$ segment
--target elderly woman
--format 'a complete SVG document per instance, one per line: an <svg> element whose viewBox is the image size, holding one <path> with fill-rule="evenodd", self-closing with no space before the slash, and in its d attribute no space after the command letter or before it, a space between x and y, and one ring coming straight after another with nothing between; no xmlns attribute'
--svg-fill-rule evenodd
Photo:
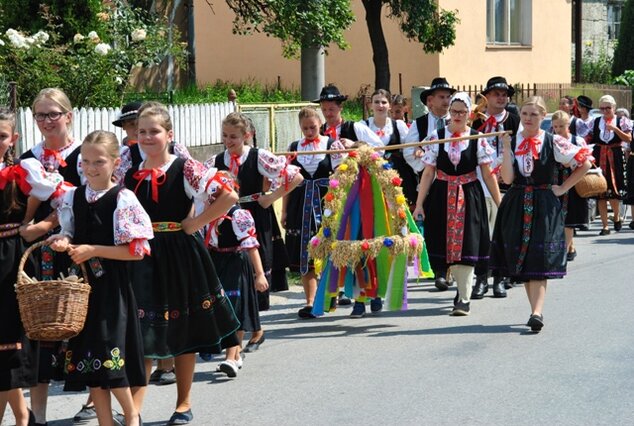
<svg viewBox="0 0 634 426"><path fill-rule="evenodd" d="M501 168L501 176L504 182L512 185L505 195L499 207L492 239L490 265L494 276L509 276L515 280L524 282L531 309L531 314L527 324L533 332L539 332L544 324L542 314L548 279L561 278L566 275L566 244L564 232L564 216L559 197L572 188L591 166L588 151L559 136L542 131L540 127L547 111L542 97L530 97L522 105L520 111L522 130L512 138L507 135L503 136L503 158ZM559 164L571 167L574 171L562 184L558 186Z"/></svg>
<svg viewBox="0 0 634 426"><path fill-rule="evenodd" d="M620 231L622 226L619 201L622 197L625 188L624 173L624 148L623 143L629 143L632 139L632 122L625 117L616 117L616 103L613 97L609 95L605 95L599 99L599 106L602 116L595 119L592 132L593 154L607 181L608 188L607 192L599 196L597 202L602 224L602 229L599 235L609 235L607 204L609 200L614 216L614 231Z"/></svg>
<svg viewBox="0 0 634 426"><path fill-rule="evenodd" d="M469 140L464 140L427 146L423 155L425 166L421 180L414 213L414 217L424 216L424 232L432 270L447 270L451 265L451 271L457 282L458 290L451 315L456 316L464 316L470 314L470 297L475 265L485 265L488 260L489 236L486 204L482 187L478 179L476 170L480 166L482 175L496 205L500 204L500 194L496 178L492 175L490 166L495 156L495 151L483 137ZM457 92L451 98L449 106L450 121L447 127L435 131L429 136L430 140L476 135L479 133L466 125L471 106L471 100L465 92Z"/></svg>

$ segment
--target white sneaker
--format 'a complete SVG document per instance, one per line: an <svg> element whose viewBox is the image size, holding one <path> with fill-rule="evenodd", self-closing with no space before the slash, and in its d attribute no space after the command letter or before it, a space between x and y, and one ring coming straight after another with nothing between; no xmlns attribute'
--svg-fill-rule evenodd
<svg viewBox="0 0 634 426"><path fill-rule="evenodd" d="M227 374L228 377L233 378L237 376L238 368L235 361L231 360L225 360L218 365L219 370L224 373Z"/></svg>
<svg viewBox="0 0 634 426"><path fill-rule="evenodd" d="M241 369L243 365L243 361L242 357L239 357L239 359L234 361L234 362L239 370L240 369Z"/></svg>

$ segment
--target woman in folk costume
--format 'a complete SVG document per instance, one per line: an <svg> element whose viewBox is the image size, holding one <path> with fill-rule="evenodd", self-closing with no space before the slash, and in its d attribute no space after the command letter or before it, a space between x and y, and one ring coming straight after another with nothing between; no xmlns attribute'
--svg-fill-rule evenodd
<svg viewBox="0 0 634 426"><path fill-rule="evenodd" d="M458 286L458 290L451 315L462 316L470 314L470 298L475 266L488 260L489 236L486 205L483 191L476 172L479 166L482 170L482 176L497 206L500 202L500 194L496 179L491 173L490 164L494 161L495 151L484 138L481 138L427 146L423 157L425 166L421 180L414 217L424 216L425 224L425 238L432 269L446 269L450 266ZM478 134L466 124L471 107L471 101L467 93L457 92L451 97L449 111L451 120L446 128L435 131L429 138L430 140Z"/></svg>
<svg viewBox="0 0 634 426"><path fill-rule="evenodd" d="M512 138L507 135L503 137L503 157L500 175L506 184L511 184L499 207L492 239L490 265L494 276L507 276L524 282L532 313L527 324L533 332L539 332L543 326L543 309L548 279L561 278L566 275L566 244L564 232L564 217L559 197L572 188L591 166L589 151L573 144L561 137L542 131L540 125L546 114L546 107L541 97L530 97L522 105L520 114L523 130ZM558 185L560 163L575 169L566 181Z"/></svg>
<svg viewBox="0 0 634 426"><path fill-rule="evenodd" d="M303 319L314 318L312 312L314 300L317 288L317 277L314 264L308 257L308 244L321 225L323 210L323 198L328 190L330 173L342 162L342 154L328 154L302 155L303 152L317 151L335 149L344 149L343 144L328 137L320 135L321 119L317 111L311 108L303 108L299 113L299 123L303 134L303 138L290 144L289 151L296 152L291 164L298 167L304 179L302 183L291 192L283 198L282 224L286 230L286 245L290 260L290 270L300 273L306 299L306 305L298 311L298 316Z"/></svg>
<svg viewBox="0 0 634 426"><path fill-rule="evenodd" d="M602 223L602 229L599 235L607 235L611 232L608 227L608 218L607 203L609 200L614 216L614 231L621 231L622 223L620 208L620 200L625 189L624 170L624 159L623 142L628 143L632 141L632 123L628 118L615 116L616 103L613 97L609 95L605 95L599 99L599 108L603 115L595 119L592 132L593 154L607 181L608 189L606 193L599 196L597 203Z"/></svg>

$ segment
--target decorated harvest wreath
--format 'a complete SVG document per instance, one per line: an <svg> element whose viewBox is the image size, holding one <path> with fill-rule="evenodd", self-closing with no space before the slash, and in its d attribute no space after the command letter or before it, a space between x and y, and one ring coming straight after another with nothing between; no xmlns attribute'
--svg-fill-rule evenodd
<svg viewBox="0 0 634 426"><path fill-rule="evenodd" d="M311 257L321 261L323 268L313 312L320 315L325 310L330 310L330 298L337 294L339 288L344 287L347 295L353 286L357 286L357 294L349 294L357 299L388 296L388 309L401 309L406 303L406 272L408 260L424 254L424 241L413 220L400 186L402 180L380 153L367 146L363 146L351 152L330 178L329 190L325 197L322 225L318 232L310 241L308 250Z"/></svg>

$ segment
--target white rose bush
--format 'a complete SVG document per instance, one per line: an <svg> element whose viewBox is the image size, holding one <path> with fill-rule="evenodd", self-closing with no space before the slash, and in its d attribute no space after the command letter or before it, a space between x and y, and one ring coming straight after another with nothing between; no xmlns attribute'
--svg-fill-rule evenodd
<svg viewBox="0 0 634 426"><path fill-rule="evenodd" d="M93 29L89 28L77 33L65 43L54 29L58 27L52 21L48 27L31 34L12 28L0 28L0 78L3 82L16 81L18 88L18 101L20 105L29 105L39 90L45 87L59 87L65 90L74 105L98 107L116 105L120 103L129 84L131 74L135 67L150 67L158 65L169 56L173 56L178 67L185 64L186 53L184 44L177 42L170 43L168 36L169 30L165 19L133 7L123 0L114 0L104 4L103 9L96 14L101 27ZM180 35L174 27L172 40L179 40Z"/></svg>

